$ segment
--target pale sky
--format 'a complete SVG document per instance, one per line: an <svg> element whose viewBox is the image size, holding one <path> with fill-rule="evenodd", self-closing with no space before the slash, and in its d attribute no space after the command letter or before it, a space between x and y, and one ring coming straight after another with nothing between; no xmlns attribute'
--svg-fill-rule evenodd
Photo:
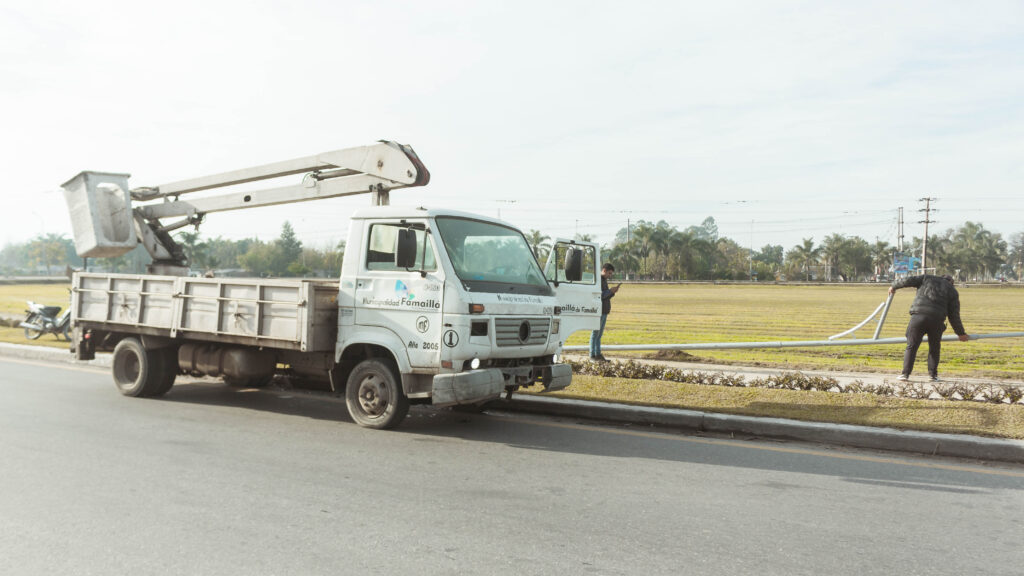
<svg viewBox="0 0 1024 576"><path fill-rule="evenodd" d="M728 2L458 2L249 1L243 2L45 1L4 2L0 8L1 242L23 241L40 233L71 233L60 184L84 169L132 173L132 187L162 183L389 139L412 145L433 175L429 186L392 192L392 203L448 207L500 217L524 229L565 237L584 232L607 244L628 219L665 220L681 229L714 215L721 234L745 245L793 244L834 233L896 242L898 207L904 206L906 240L923 233L920 197L936 197L933 232L975 221L1008 237L1024 230L1024 2ZM289 219L304 242L318 246L345 238L348 213L370 201L359 197L211 215L200 229L205 237L273 239Z"/></svg>

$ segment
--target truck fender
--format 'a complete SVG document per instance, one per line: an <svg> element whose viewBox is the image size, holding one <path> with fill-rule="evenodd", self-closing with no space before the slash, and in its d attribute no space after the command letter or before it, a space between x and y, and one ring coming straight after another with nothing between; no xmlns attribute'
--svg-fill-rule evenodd
<svg viewBox="0 0 1024 576"><path fill-rule="evenodd" d="M346 351L354 347L365 345L378 346L388 350L396 362L400 375L411 372L411 364L405 346L405 342L394 332L385 328L368 326L360 326L356 327L345 327L344 330L358 329L359 338L337 343L335 360L336 364L341 364Z"/></svg>

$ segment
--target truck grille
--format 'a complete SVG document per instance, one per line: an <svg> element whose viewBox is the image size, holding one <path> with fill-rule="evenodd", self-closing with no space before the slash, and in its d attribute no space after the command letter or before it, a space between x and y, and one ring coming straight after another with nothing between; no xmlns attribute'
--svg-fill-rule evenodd
<svg viewBox="0 0 1024 576"><path fill-rule="evenodd" d="M495 337L497 346L502 347L545 344L547 340L550 327L550 318L505 318L495 318Z"/></svg>

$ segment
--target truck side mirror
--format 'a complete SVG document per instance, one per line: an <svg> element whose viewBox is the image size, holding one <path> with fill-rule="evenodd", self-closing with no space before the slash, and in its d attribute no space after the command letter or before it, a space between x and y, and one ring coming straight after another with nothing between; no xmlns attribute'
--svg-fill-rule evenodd
<svg viewBox="0 0 1024 576"><path fill-rule="evenodd" d="M406 228L408 229L399 229L396 241L395 265L399 268L413 268L416 264L415 260L417 248L415 230Z"/></svg>
<svg viewBox="0 0 1024 576"><path fill-rule="evenodd" d="M583 251L574 247L567 248L565 259L565 279L569 282L577 282L582 279L583 259Z"/></svg>

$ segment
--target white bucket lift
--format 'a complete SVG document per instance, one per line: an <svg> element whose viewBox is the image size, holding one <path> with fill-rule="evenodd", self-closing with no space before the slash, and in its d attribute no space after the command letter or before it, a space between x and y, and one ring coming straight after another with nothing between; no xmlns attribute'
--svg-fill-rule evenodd
<svg viewBox="0 0 1024 576"><path fill-rule="evenodd" d="M81 257L116 257L131 251L137 244L128 180L130 174L83 171L62 185L71 220L76 250Z"/></svg>

